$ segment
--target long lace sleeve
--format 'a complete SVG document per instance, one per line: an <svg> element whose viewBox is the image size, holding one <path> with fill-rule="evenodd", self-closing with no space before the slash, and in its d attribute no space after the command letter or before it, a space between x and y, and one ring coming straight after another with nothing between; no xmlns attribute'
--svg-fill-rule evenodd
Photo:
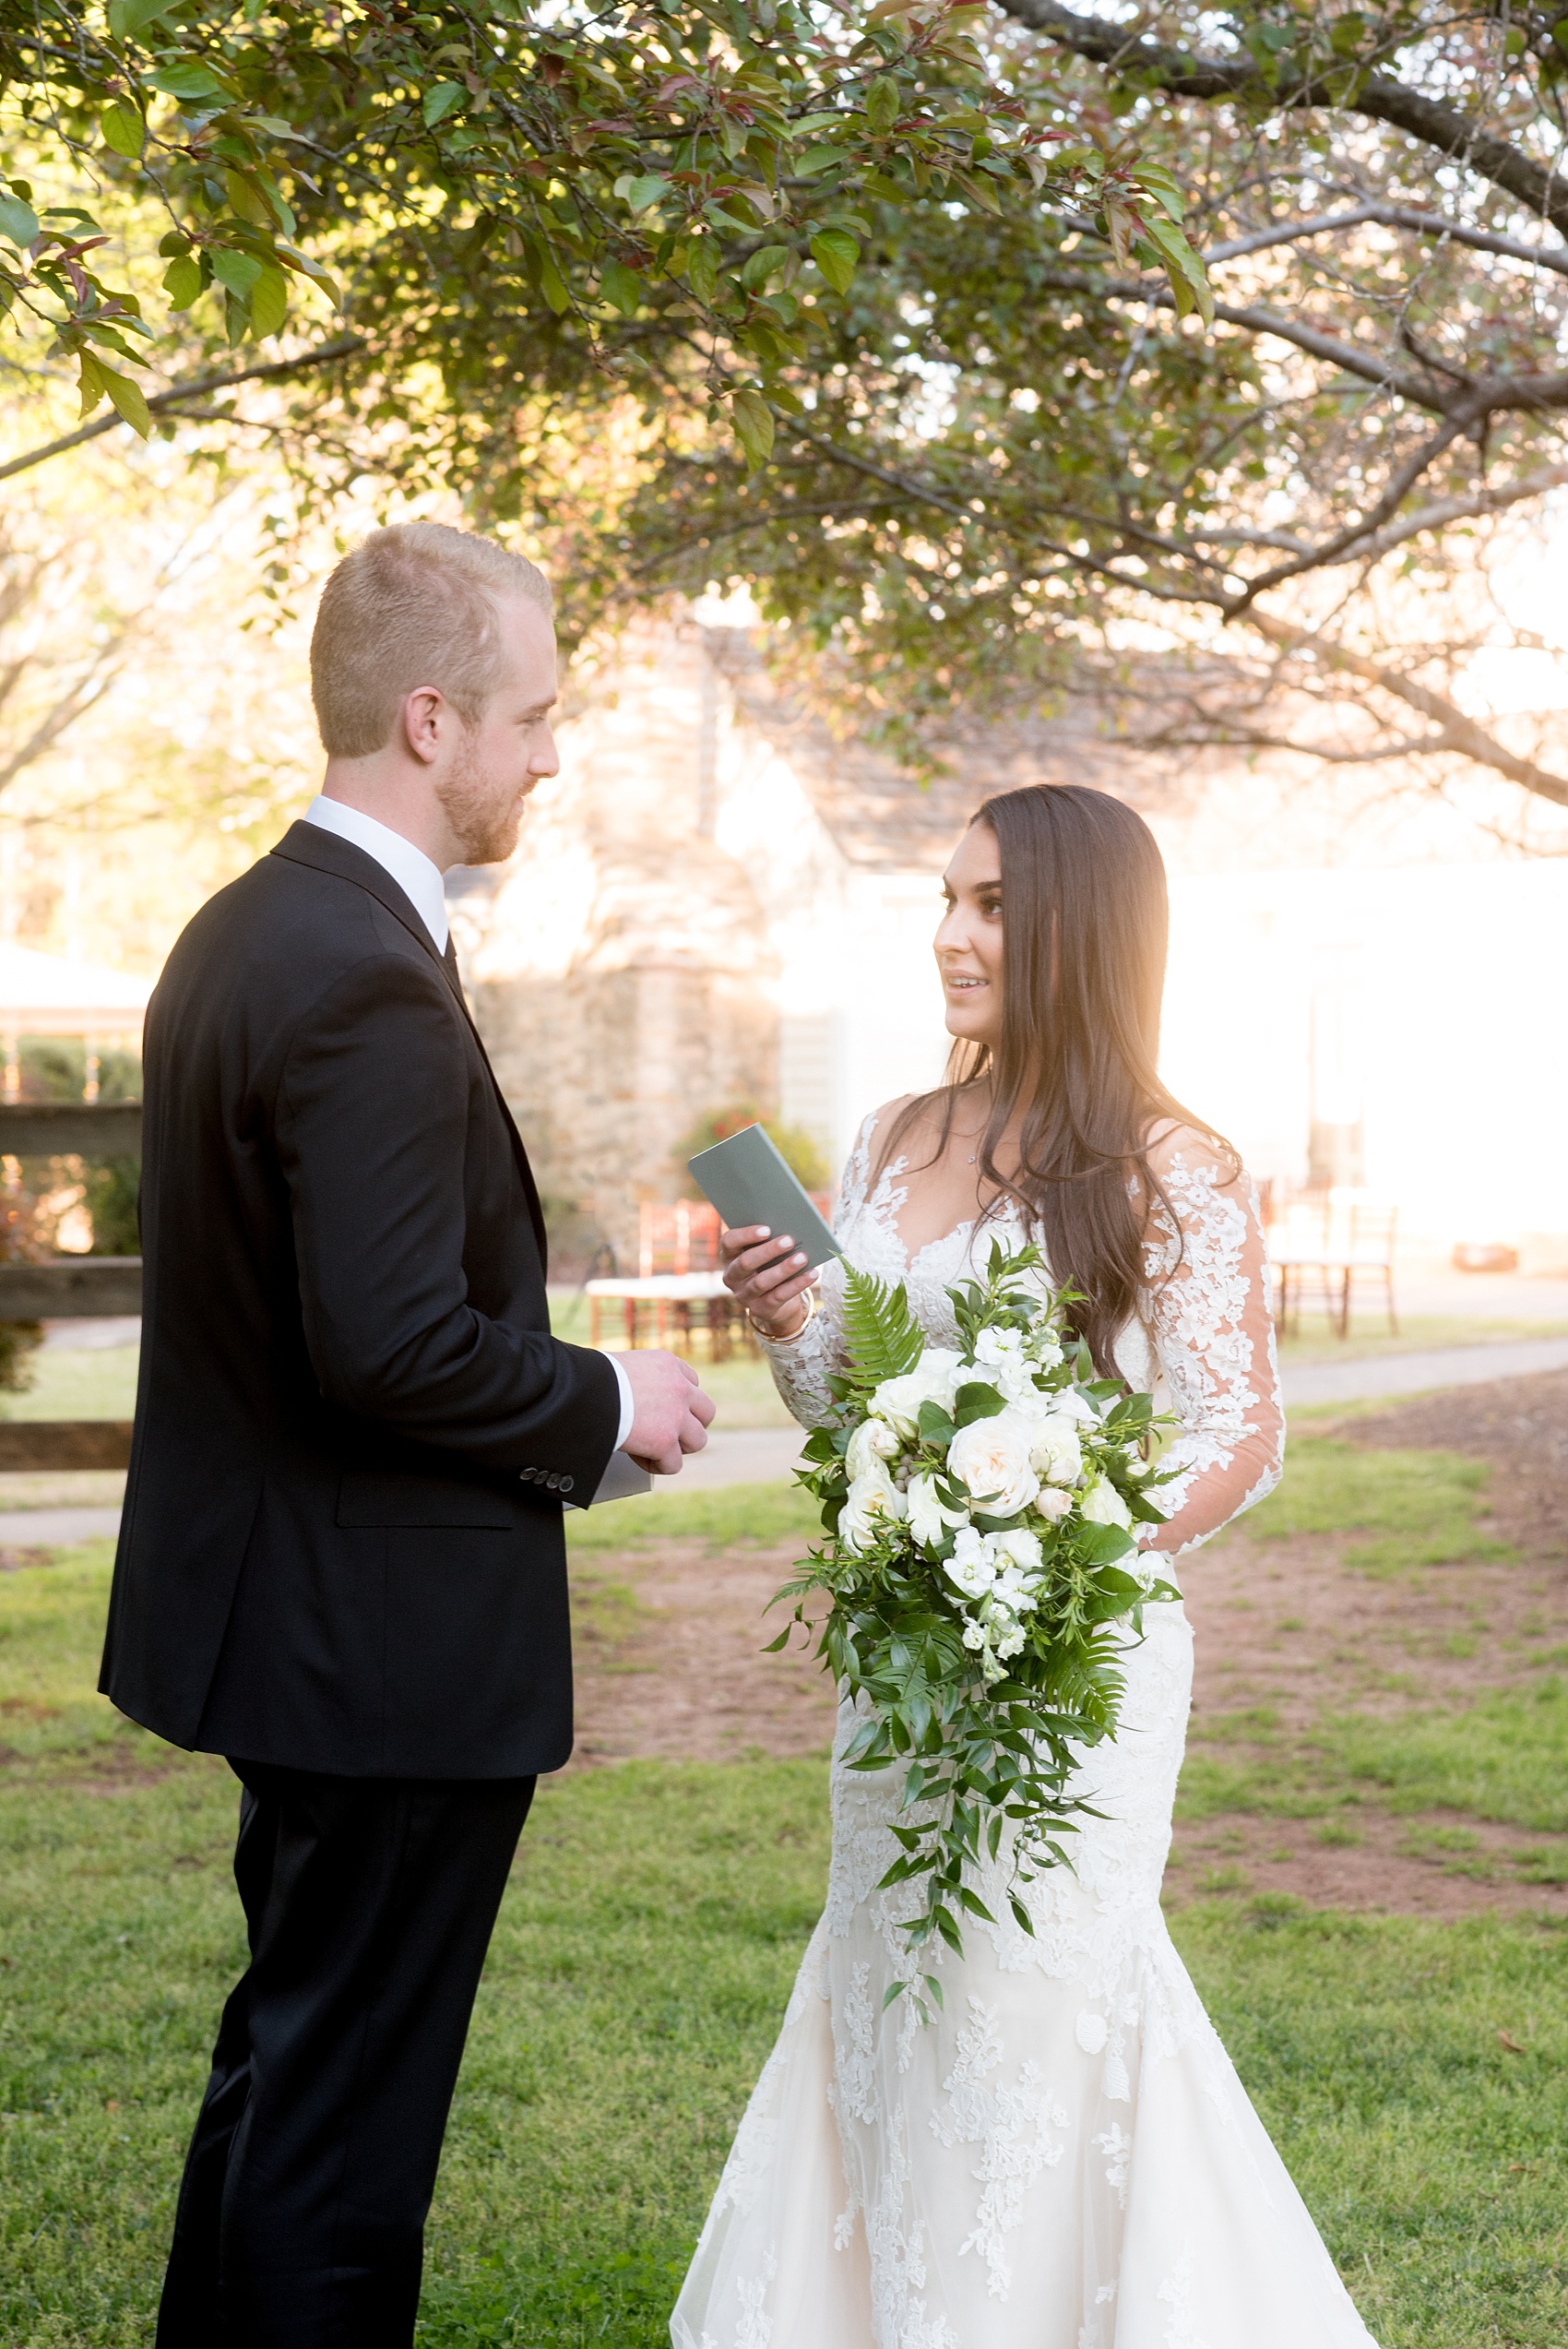
<svg viewBox="0 0 1568 2349"><path fill-rule="evenodd" d="M837 1259L823 1267L819 1283L819 1311L800 1336L791 1341L759 1341L779 1395L801 1425L811 1427L826 1424L834 1406L826 1380L846 1363L841 1310L842 1268ZM880 1112L866 1117L844 1169L833 1230L842 1241L848 1224L864 1203L869 1178L870 1147Z"/></svg>
<svg viewBox="0 0 1568 2349"><path fill-rule="evenodd" d="M1150 1152L1175 1219L1156 1209L1146 1313L1156 1357L1167 1380L1179 1426L1165 1463L1182 1472L1159 1492L1170 1517L1151 1537L1151 1544L1174 1556L1201 1544L1274 1489L1283 1468L1284 1431L1264 1239L1254 1188L1244 1173L1231 1178L1199 1138L1183 1132Z"/></svg>

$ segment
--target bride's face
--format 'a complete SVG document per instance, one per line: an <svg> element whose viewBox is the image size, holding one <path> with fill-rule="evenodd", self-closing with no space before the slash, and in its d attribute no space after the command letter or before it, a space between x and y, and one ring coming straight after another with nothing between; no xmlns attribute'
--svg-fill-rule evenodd
<svg viewBox="0 0 1568 2349"><path fill-rule="evenodd" d="M945 996L947 1029L955 1037L995 1047L1000 1043L1003 1008L1002 883L998 842L988 823L976 823L965 834L944 876L944 891L947 910L935 936L934 951Z"/></svg>

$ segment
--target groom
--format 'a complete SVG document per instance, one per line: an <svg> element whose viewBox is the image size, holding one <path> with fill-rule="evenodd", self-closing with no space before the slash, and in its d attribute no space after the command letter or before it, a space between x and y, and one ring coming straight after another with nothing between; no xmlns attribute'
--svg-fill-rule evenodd
<svg viewBox="0 0 1568 2349"><path fill-rule="evenodd" d="M558 768L548 716L557 690L550 594L540 573L485 540L423 522L374 533L327 583L312 645L313 691L327 762L322 794L267 856L197 913L172 954L148 1011L141 1210L146 1289L140 1388L101 1685L125 1713L180 1746L224 1754L243 1784L236 1868L252 1961L226 2005L182 2188L157 2336L160 2349L395 2349L412 2341L425 2213L484 1951L538 1774L562 1767L573 1742L563 1500L588 1501L618 1447L665 1474L704 1444L712 1409L685 1364L659 1351L609 1358L549 1335L544 1227L526 1154L467 1011L444 912L442 870L509 856L528 792Z"/></svg>

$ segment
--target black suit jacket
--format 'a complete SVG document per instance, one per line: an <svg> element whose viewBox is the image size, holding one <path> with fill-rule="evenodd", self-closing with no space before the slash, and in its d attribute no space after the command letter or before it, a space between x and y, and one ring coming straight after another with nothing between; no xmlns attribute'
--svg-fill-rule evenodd
<svg viewBox="0 0 1568 2349"><path fill-rule="evenodd" d="M461 998L411 904L374 859L320 828L296 823L274 851L203 908L174 947L147 1014L141 1215L145 1268L143 1341L134 1441L101 1686L125 1713L180 1746L356 1776L503 1777L559 1768L571 1749L571 1682L561 1496L591 1494L612 1451L619 1423L619 1383L604 1357L549 1335L542 1217L523 1148Z"/></svg>

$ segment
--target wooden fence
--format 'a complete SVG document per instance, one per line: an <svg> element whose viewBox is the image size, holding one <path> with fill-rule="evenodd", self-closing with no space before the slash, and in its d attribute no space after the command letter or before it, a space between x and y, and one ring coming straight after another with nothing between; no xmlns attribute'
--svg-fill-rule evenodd
<svg viewBox="0 0 1568 2349"><path fill-rule="evenodd" d="M0 1321L139 1316L142 1300L141 1258L67 1256L35 1263L0 1263ZM141 1103L0 1103L0 1156L22 1157L75 1154L89 1157L140 1156ZM130 1459L131 1423L102 1421L0 1421L0 1470L52 1471L124 1469Z"/></svg>

